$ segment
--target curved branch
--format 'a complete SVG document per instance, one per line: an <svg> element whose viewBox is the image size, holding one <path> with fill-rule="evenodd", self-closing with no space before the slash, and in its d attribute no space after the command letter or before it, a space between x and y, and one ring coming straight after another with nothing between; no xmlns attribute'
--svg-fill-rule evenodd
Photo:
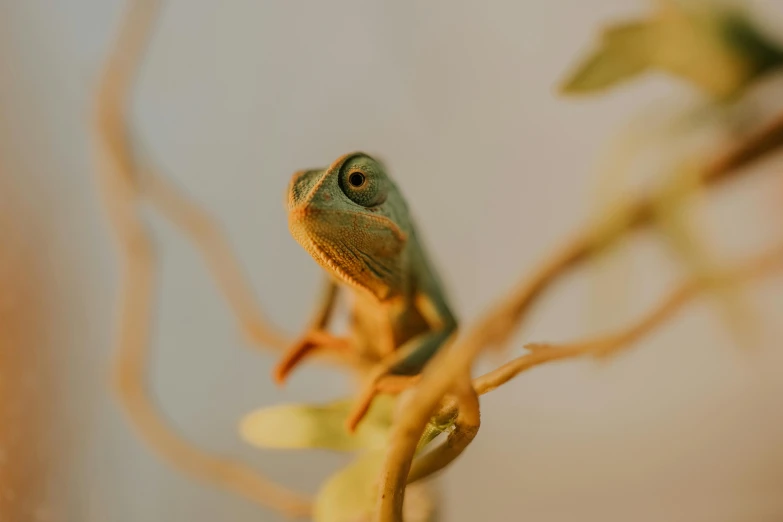
<svg viewBox="0 0 783 522"><path fill-rule="evenodd" d="M256 503L273 508L292 517L307 517L312 509L308 500L266 479L241 463L208 454L188 442L167 425L146 388L148 359L148 339L150 331L150 304L153 300L154 278L154 254L152 242L139 222L128 214L122 216L121 240L125 253L120 300L117 362L115 368L115 389L123 405L133 421L138 432L149 445L181 471L235 492Z"/></svg>
<svg viewBox="0 0 783 522"><path fill-rule="evenodd" d="M674 291L647 315L629 327L614 334L586 341L560 345L536 344L525 346L531 351L474 380L474 387L479 395L487 393L512 379L520 373L535 366L552 361L586 355L603 356L611 355L628 347L653 331L706 289L731 282L738 283L768 275L773 272L783 270L783 245L737 267L717 275L709 281L701 280L693 280L682 285Z"/></svg>
<svg viewBox="0 0 783 522"><path fill-rule="evenodd" d="M404 493L415 452L421 436L431 415L442 398L454 385L450 375L442 375L436 369L448 360L456 365L463 361L450 359L454 345L447 345L437 353L422 374L422 382L430 383L430 386L414 388L403 414L395 424L390 435L390 442L380 480L379 495L374 522L401 522ZM457 380L469 380L469 364L464 364Z"/></svg>
<svg viewBox="0 0 783 522"><path fill-rule="evenodd" d="M143 193L157 209L186 234L199 251L223 295L244 329L246 334L257 348L271 347L281 351L289 346L290 340L273 325L267 321L256 298L253 294L236 257L233 253L224 233L219 225L207 211L189 199L168 181L148 168L143 171L141 178L141 186Z"/></svg>
<svg viewBox="0 0 783 522"><path fill-rule="evenodd" d="M104 204L122 259L123 267L119 300L115 386L120 399L139 433L156 450L178 468L197 477L232 490L252 500L293 516L307 516L310 512L310 504L306 499L267 480L241 464L207 454L189 443L168 426L146 388L152 301L153 301L155 255L152 241L144 227L138 212L139 186L126 126L126 108L132 81L158 9L158 1L140 0L135 2L124 21L116 46L108 60L98 89L93 124L97 172Z"/></svg>
<svg viewBox="0 0 783 522"><path fill-rule="evenodd" d="M566 243L552 256L494 307L487 312L474 328L480 331L481 345L476 350L492 346L501 347L506 345L535 303L563 277L589 259L613 245L623 235L610 219L594 228L580 233ZM743 169L783 147L783 113L769 124L740 144L730 148L704 167L700 174L700 184L709 187L717 185L744 174ZM641 197L621 206L609 215L613 216L620 213L624 216L625 231L638 230L652 223L656 215L656 204L658 193L651 196Z"/></svg>
<svg viewBox="0 0 783 522"><path fill-rule="evenodd" d="M558 346L531 345L532 352L519 357L474 380L473 386L477 394L488 393L530 368L552 361L586 355L608 355L628 346L653 330L706 288L730 281L737 282L763 276L783 269L783 245L753 259L708 281L703 279L688 282L677 289L649 314L630 327L615 334L584 342ZM481 337L473 331L473 337L469 336L462 344L447 347L433 359L433 364L426 368L420 384L409 398L411 406L399 420L392 433L392 439L381 479L384 486L379 501L377 522L401 522L400 507L404 498L405 479L408 475L416 445L423 430L438 404L452 385L449 376L458 375L457 380L469 369L471 361L471 350L480 345ZM437 420L452 417L458 405L452 398L437 413ZM414 478L422 478L410 472Z"/></svg>
<svg viewBox="0 0 783 522"><path fill-rule="evenodd" d="M417 443L430 417L446 395L463 374L469 373L475 358L487 347L505 345L538 299L566 274L594 255L604 250L624 234L615 233L612 222L583 232L567 243L526 280L495 306L490 308L461 341L444 348L432 359L423 372L421 381L412 392L410 408L398 419L384 465L382 483L395 484L394 488L382 490L379 506L378 520L384 522L398 522L396 505L401 505L404 492L404 478L408 475ZM741 169L777 150L783 145L783 114L739 146L734 147L701 170L701 183L708 187L740 175ZM656 194L631 201L624 212L628 226L625 232L637 229L650 223L655 215ZM578 349L572 347L559 353L561 359L573 355ZM455 406L447 404L439 411L439 416ZM556 354L549 354L549 361Z"/></svg>
<svg viewBox="0 0 783 522"><path fill-rule="evenodd" d="M702 292L717 285L744 282L769 275L777 271L783 270L783 245L738 266L715 275L709 280L693 280L683 284L672 292L653 309L638 321L617 332L585 341L558 345L541 343L531 344L525 347L530 351L473 380L473 386L478 395L489 393L530 368L553 361L586 355L601 356L609 356L637 342L671 317ZM448 399L436 415L436 420L444 420L450 418L456 413L458 406L454 399Z"/></svg>
<svg viewBox="0 0 783 522"><path fill-rule="evenodd" d="M478 433L480 426L480 408L478 396L470 380L462 381L455 391L458 409L459 413L455 421L454 429L449 435L444 443L418 459L414 460L407 481L409 485L443 469L459 456L472 441Z"/></svg>

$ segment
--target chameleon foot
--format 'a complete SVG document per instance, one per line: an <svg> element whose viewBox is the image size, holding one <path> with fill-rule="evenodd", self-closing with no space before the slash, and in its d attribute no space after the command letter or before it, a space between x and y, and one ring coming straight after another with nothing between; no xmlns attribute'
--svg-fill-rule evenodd
<svg viewBox="0 0 783 522"><path fill-rule="evenodd" d="M341 352L350 352L352 348L351 339L336 337L322 330L314 330L307 333L284 353L282 358L275 367L273 371L273 378L278 385L282 385L295 367L302 362L302 360L314 351L326 349Z"/></svg>
<svg viewBox="0 0 783 522"><path fill-rule="evenodd" d="M398 394L406 390L417 383L420 379L420 375L407 376L405 375L394 375L386 374L371 379L369 383L359 395L353 408L349 414L346 421L346 428L350 433L354 433L358 425L364 417L369 409L375 396L380 393L394 394Z"/></svg>

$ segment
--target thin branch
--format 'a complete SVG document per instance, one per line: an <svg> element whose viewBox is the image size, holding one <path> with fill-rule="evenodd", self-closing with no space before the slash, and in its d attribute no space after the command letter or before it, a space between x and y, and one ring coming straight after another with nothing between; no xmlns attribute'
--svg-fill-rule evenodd
<svg viewBox="0 0 783 522"><path fill-rule="evenodd" d="M123 266L118 310L117 357L115 372L115 386L120 399L139 433L156 450L178 468L197 477L234 491L252 500L292 516L307 516L311 509L307 500L267 480L241 464L207 454L190 444L169 427L146 388L154 281L155 254L152 241L142 222L137 209L138 191L135 166L125 123L127 102L132 81L158 9L158 2L151 0L135 2L124 21L116 46L107 61L98 91L93 122L97 172L104 204L121 256Z"/></svg>
<svg viewBox="0 0 783 522"><path fill-rule="evenodd" d="M141 177L143 194L157 207L159 211L186 234L199 251L228 303L244 329L245 333L255 346L262 349L271 347L282 351L289 346L291 341L266 319L237 260L228 243L225 234L219 225L209 213L181 193L168 180L146 168Z"/></svg>
<svg viewBox="0 0 783 522"><path fill-rule="evenodd" d="M478 433L480 426L480 409L478 395L470 381L466 379L455 389L458 411L458 415L455 421L453 430L448 436L446 441L436 448L419 458L413 461L411 470L408 477L408 484L421 480L443 469L459 456L472 441Z"/></svg>
<svg viewBox="0 0 783 522"><path fill-rule="evenodd" d="M115 389L124 407L134 421L139 434L149 445L181 471L232 491L263 506L268 506L292 517L308 517L311 509L310 503L304 498L264 478L242 463L208 454L188 442L167 425L146 388L150 323L150 304L153 299L154 277L154 253L151 241L141 223L126 215L125 226L121 239L125 252L119 314L118 356L115 368Z"/></svg>
<svg viewBox="0 0 783 522"><path fill-rule="evenodd" d="M484 348L506 344L535 302L568 272L596 254L604 250L623 234L606 234L609 223L579 234L558 251L529 278L485 314L461 341L443 348L424 369L420 383L412 390L411 407L398 419L393 431L381 478L383 486L376 520L383 522L400 522L396 506L403 501L405 480L409 472L417 443L432 414L460 377L470 370L475 359ZM702 170L702 184L711 186L740 175L743 168L783 146L783 114L772 123L739 146L732 148ZM629 225L625 232L640 228L650 223L655 216L654 197L643 197L630 204L626 213Z"/></svg>
<svg viewBox="0 0 783 522"><path fill-rule="evenodd" d="M290 343L265 317L237 260L214 218L151 169L141 171L136 163L127 122L127 114L135 78L149 40L159 7L159 0L138 0L127 13L115 45L104 66L97 92L94 128L101 134L101 138L117 157L118 162L126 167L119 174L130 184L137 199L147 196L168 219L185 232L200 251L217 284L251 340L258 346L284 350Z"/></svg>
<svg viewBox="0 0 783 522"><path fill-rule="evenodd" d="M404 497L405 477L421 478L411 473L411 464L420 436L438 404L453 385L449 374L463 375L469 368L472 360L469 348L474 347L481 337L469 337L462 344L446 346L433 360L433 364L424 369L420 386L414 389L408 400L410 405L394 427L381 479L383 483L376 522L401 522L398 506L402 504ZM607 355L628 346L653 330L701 292L710 286L731 281L738 282L770 274L783 268L783 245L711 280L694 280L678 288L647 316L627 329L612 335L585 342L559 346L531 345L532 352L517 358L473 381L474 388L478 394L488 393L528 369L547 362L585 355ZM458 403L451 400L438 411L437 418L449 418L458 408Z"/></svg>
<svg viewBox="0 0 783 522"><path fill-rule="evenodd" d="M532 352L514 359L494 370L474 380L473 385L478 394L488 393L512 379L520 373L535 366L552 361L586 355L601 356L611 355L634 344L668 320L685 305L698 296L703 291L716 285L745 282L752 279L769 275L773 272L783 270L783 245L733 269L717 275L709 281L701 279L688 282L679 287L663 300L659 305L638 321L625 329L613 334L586 341L560 345L536 344L525 346ZM442 414L447 415L449 410L444 410Z"/></svg>
<svg viewBox="0 0 783 522"><path fill-rule="evenodd" d="M640 229L652 223L656 216L658 193L651 196L641 197L623 205L608 216L623 215L626 228L618 231L611 218L594 228L581 232L565 244L536 270L533 275L521 283L493 308L489 310L474 328L480 331L481 345L477 350L492 346L499 347L505 346L528 313L541 297L566 275L589 259L609 248L627 232ZM709 187L716 186L747 173L744 169L783 147L783 113L777 118L738 146L732 147L701 170L701 185Z"/></svg>
<svg viewBox="0 0 783 522"><path fill-rule="evenodd" d="M390 436L390 442L380 481L381 486L375 514L375 522L402 522L402 510L405 489L414 455L419 441L428 420L444 394L456 386L449 375L442 377L436 369L447 360L456 363L463 362L449 358L452 354L454 345L449 344L440 350L425 369L422 375L422 380L432 384L425 387L415 388L413 394L407 399L407 403L402 415L393 427ZM457 382L469 380L469 364L465 364Z"/></svg>

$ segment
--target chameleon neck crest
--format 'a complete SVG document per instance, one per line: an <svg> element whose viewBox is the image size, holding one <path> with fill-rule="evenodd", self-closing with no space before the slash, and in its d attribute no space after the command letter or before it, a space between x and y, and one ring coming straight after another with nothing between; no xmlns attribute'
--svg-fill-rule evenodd
<svg viewBox="0 0 783 522"><path fill-rule="evenodd" d="M303 170L294 174L288 188L288 206L289 228L293 236L322 267L341 280L353 286L367 291L382 301L403 293L406 285L407 247L412 228L405 201L380 162L360 151L342 156L326 169Z"/></svg>

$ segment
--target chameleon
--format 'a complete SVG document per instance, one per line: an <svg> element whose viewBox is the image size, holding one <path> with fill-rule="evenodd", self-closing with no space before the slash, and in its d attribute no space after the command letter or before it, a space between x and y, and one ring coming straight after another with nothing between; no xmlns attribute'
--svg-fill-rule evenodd
<svg viewBox="0 0 783 522"><path fill-rule="evenodd" d="M288 228L293 237L326 272L324 291L310 326L283 354L272 372L274 380L281 386L295 367L316 350L327 350L369 361L370 368L365 386L346 422L347 429L353 432L370 406L375 395L381 392L399 392L415 383L426 363L457 332L457 320L449 305L442 283L422 244L404 197L380 161L363 152L353 152L341 156L326 168L301 170L293 174L287 190ZM349 321L349 334L341 338L328 332L328 327L338 295L341 290L353 298Z"/></svg>

